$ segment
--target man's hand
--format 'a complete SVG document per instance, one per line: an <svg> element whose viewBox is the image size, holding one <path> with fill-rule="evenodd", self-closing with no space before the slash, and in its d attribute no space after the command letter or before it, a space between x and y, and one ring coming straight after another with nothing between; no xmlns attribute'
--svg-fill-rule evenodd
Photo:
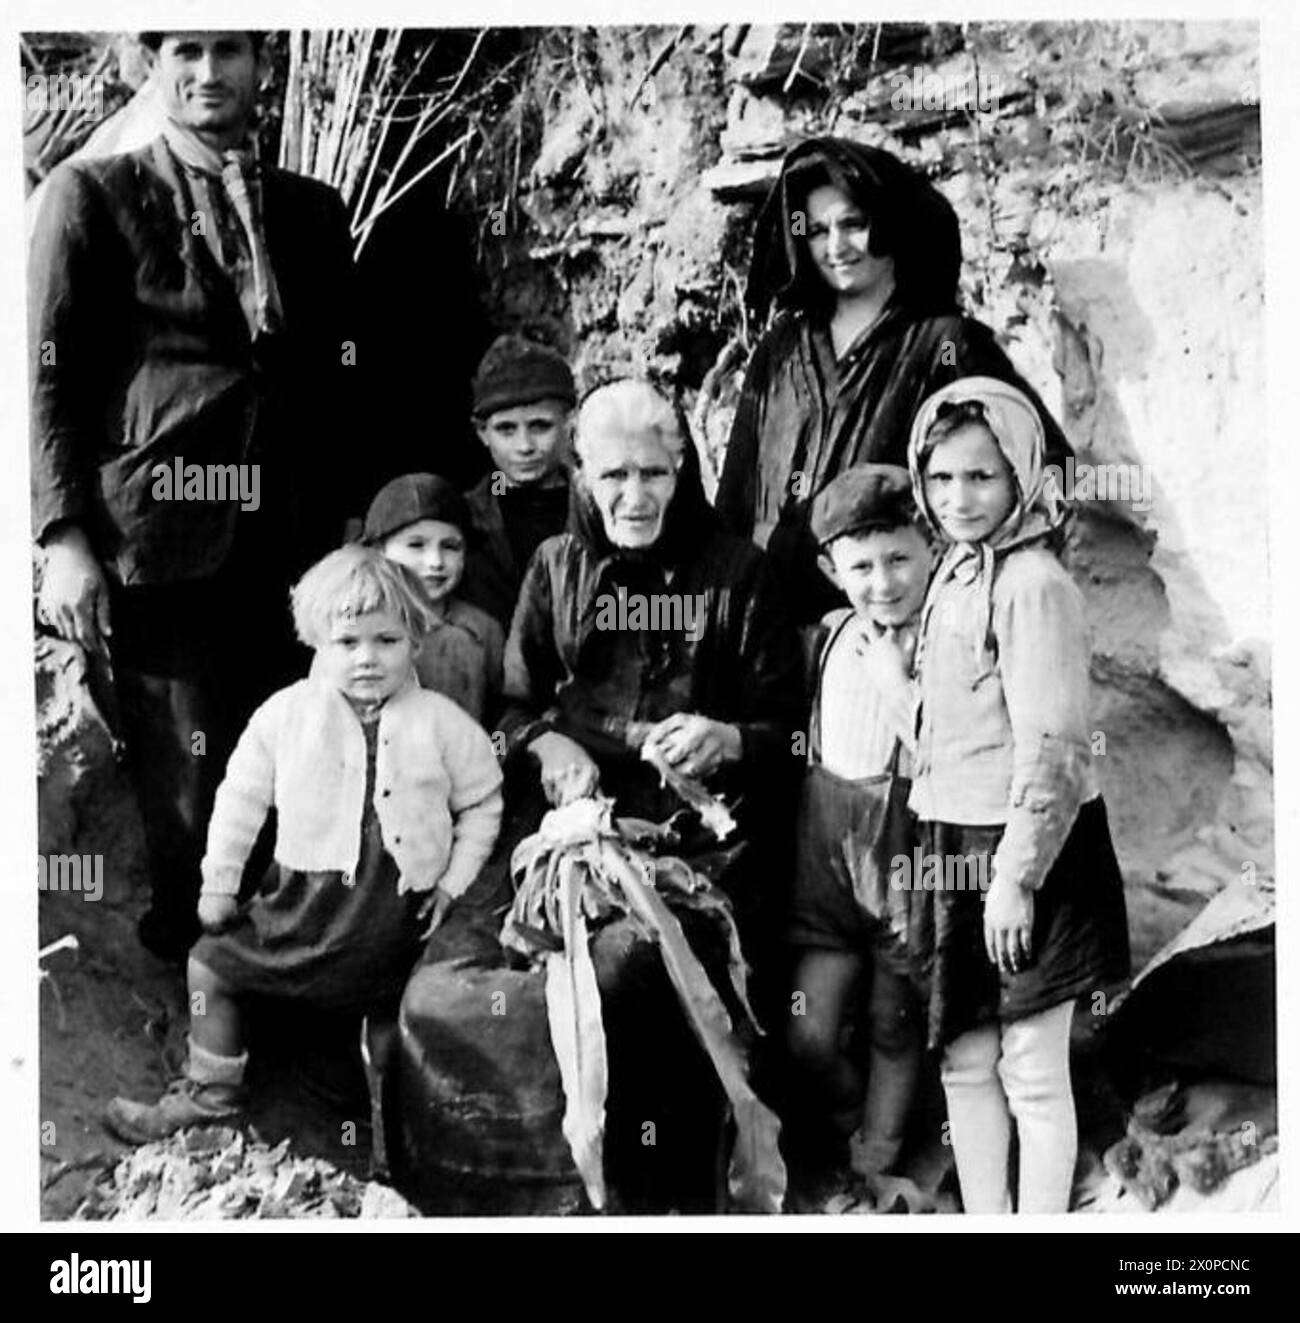
<svg viewBox="0 0 1300 1323"><path fill-rule="evenodd" d="M539 736L528 745L529 751L539 763L541 785L548 801L558 807L577 799L594 795L599 787L599 768L584 748L574 740L558 732L548 731Z"/></svg>
<svg viewBox="0 0 1300 1323"><path fill-rule="evenodd" d="M60 636L93 652L103 651L111 631L107 581L83 531L75 525L65 525L50 536L46 544L38 608L39 618Z"/></svg>
<svg viewBox="0 0 1300 1323"><path fill-rule="evenodd" d="M654 725L647 736L644 747L657 753L675 770L683 775L698 778L706 777L724 764L741 760L743 749L740 731L736 726L696 714L681 713L673 715Z"/></svg>
<svg viewBox="0 0 1300 1323"><path fill-rule="evenodd" d="M197 912L200 923L206 933L217 933L226 927L236 916L238 909L238 897L222 894L202 894L199 899Z"/></svg>
<svg viewBox="0 0 1300 1323"><path fill-rule="evenodd" d="M417 918L424 926L420 933L420 940L427 940L440 927L454 900L439 888L435 887L418 909Z"/></svg>

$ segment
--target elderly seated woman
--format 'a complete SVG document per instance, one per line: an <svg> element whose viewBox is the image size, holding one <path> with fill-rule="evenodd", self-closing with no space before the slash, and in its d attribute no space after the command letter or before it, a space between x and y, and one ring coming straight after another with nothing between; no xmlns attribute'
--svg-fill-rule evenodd
<svg viewBox="0 0 1300 1323"><path fill-rule="evenodd" d="M430 964L507 963L495 940L510 895L505 872L512 846L535 829L547 807L597 793L614 799L616 816L675 822L684 830L675 851L732 896L744 946L756 978L750 992L762 1020L764 983L781 986L770 958L787 870L795 727L803 717L797 639L780 614L761 551L721 530L702 492L697 458L678 410L648 383L623 379L589 394L577 416L575 481L570 530L542 542L525 575L506 651L507 823L494 860L434 940L408 991L403 1033L408 1041L437 1019ZM625 1208L705 1207L713 1187L712 1150L700 1089L717 1098L709 1063L691 1037L654 947L621 918L601 929L591 942L608 1039L610 1086L605 1147L606 1168ZM644 755L648 751L732 804L739 830L722 847L689 813ZM685 918L686 934L711 972L721 963L712 935ZM644 1140L650 1120L657 1120L653 1148Z"/></svg>

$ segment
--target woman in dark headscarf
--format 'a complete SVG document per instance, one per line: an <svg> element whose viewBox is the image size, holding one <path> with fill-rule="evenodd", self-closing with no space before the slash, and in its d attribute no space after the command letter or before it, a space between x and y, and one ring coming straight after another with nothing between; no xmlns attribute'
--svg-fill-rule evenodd
<svg viewBox="0 0 1300 1323"><path fill-rule="evenodd" d="M702 490L697 456L679 412L648 383L618 380L591 393L578 412L575 435L576 467L569 530L541 543L525 573L506 651L507 818L496 856L435 937L408 993L402 1016L415 1077L447 1031L440 997L452 959L487 967L505 960L494 937L512 894L504 866L514 844L536 829L546 808L598 793L614 800L616 816L663 821L678 814L676 853L730 895L751 973L750 999L760 1019L773 1020L786 982L774 965L796 772L793 732L803 719L800 657L763 556L752 544L723 531ZM626 1211L705 1211L713 1194L717 1080L678 1007L656 946L623 917L594 930L591 950L610 1055L605 1157L610 1179ZM722 844L684 806L643 754L647 747L683 775L696 778L733 808L738 829ZM725 997L726 957L711 926L685 914L683 930ZM429 1090L416 1082L406 1115L426 1116ZM643 1123L651 1117L670 1140L648 1153ZM459 1022L452 1028L468 1042L476 1039Z"/></svg>
<svg viewBox="0 0 1300 1323"><path fill-rule="evenodd" d="M759 323L775 305L776 317L753 353L744 382L716 498L716 507L726 526L763 546L801 620L813 621L840 602L816 566L816 547L806 524L811 501L842 470L861 461L905 464L908 433L919 405L932 391L964 375L987 375L1015 384L1033 399L1044 421L1049 462L1061 463L1070 449L1059 428L998 346L989 327L959 312L957 292L961 255L957 217L948 201L918 172L883 150L835 138L814 138L792 149L759 216L746 300Z"/></svg>
<svg viewBox="0 0 1300 1323"><path fill-rule="evenodd" d="M701 488L697 455L677 410L647 383L629 380L608 384L589 396L579 412L575 440L577 467L569 532L543 543L524 578L507 648L506 693L515 714L535 719L511 740L524 742L538 763L541 786L553 804L589 792L598 781L627 814L666 818L680 804L641 755L648 741L681 773L705 779L725 797L758 795L790 765L790 732L801 717L796 653L779 617L763 557L753 546L723 531ZM626 602L680 604L688 618L625 622Z"/></svg>

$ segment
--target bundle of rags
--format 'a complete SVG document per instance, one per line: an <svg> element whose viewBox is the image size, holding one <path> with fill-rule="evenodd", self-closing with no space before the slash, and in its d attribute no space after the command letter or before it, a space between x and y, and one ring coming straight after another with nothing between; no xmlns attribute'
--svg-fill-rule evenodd
<svg viewBox="0 0 1300 1323"><path fill-rule="evenodd" d="M729 954L729 976L739 1004L754 1030L761 1034L748 1003L744 962L729 902L711 883L678 857L654 853L651 847L673 837L662 827L629 819L613 820L613 800L588 797L546 813L537 832L520 843L510 861L517 894L501 933L502 944L544 964L547 1017L566 1102L562 1128L593 1208L606 1206L603 1143L609 1077L599 989L589 946L589 933L606 921L626 915L659 946L667 973L694 1033L709 1056L730 1106L736 1132L728 1173L729 1204L738 1211L780 1212L787 1178L778 1147L779 1121L750 1088L745 1052L723 1002L688 942L673 909L706 914L725 933Z"/></svg>

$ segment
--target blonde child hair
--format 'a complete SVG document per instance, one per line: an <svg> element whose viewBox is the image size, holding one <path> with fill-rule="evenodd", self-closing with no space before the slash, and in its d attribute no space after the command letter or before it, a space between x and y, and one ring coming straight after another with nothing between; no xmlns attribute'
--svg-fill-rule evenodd
<svg viewBox="0 0 1300 1323"><path fill-rule="evenodd" d="M309 569L291 590L290 601L296 635L301 642L314 649L327 640L332 622L339 618L351 618L378 611L388 611L400 618L413 641L420 641L438 620L417 577L407 568L387 558L379 549L353 543L330 553Z"/></svg>

